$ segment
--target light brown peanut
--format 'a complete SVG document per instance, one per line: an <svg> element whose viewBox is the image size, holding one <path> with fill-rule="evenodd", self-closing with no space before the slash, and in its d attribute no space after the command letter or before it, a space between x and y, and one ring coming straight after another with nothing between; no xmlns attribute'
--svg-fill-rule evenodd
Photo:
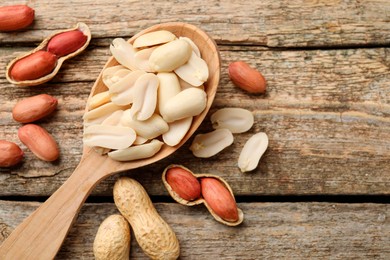
<svg viewBox="0 0 390 260"><path fill-rule="evenodd" d="M27 124L18 129L18 136L22 143L26 145L30 150L33 153L40 159L46 161L55 161L59 156L59 151L58 146L56 142L52 136L43 128L37 125L33 124Z"/></svg>
<svg viewBox="0 0 390 260"><path fill-rule="evenodd" d="M57 99L49 95L45 94L38 95L26 98L18 102L14 107L12 111L12 115L15 121L22 123L29 123L43 118L47 116L53 112L56 108L58 103Z"/></svg>
<svg viewBox="0 0 390 260"><path fill-rule="evenodd" d="M118 214L114 214L116 215L111 215L104 220L100 225L94 240L93 247L93 251L95 260L128 260L130 252L130 228L128 223L124 217Z"/></svg>
<svg viewBox="0 0 390 260"><path fill-rule="evenodd" d="M179 243L175 234L171 228L162 218L158 213L152 203L147 193L140 183L128 177L121 177L116 182L114 186L114 198L115 204L121 213L128 221L133 229L136 240L146 255L152 259L178 259L180 252Z"/></svg>

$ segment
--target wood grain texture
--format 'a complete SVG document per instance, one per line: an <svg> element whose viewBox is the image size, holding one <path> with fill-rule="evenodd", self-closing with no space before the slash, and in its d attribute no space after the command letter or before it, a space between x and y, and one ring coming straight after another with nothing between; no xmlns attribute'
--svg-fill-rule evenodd
<svg viewBox="0 0 390 260"><path fill-rule="evenodd" d="M388 259L390 255L390 223L389 219L390 211L390 206L382 204L344 204L322 203L240 203L239 207L243 209L246 218L241 226L229 227L215 221L204 207L200 206L188 207L172 203L155 203L156 209L174 230L180 242L181 252L181 259L261 259L265 258L276 259L305 259L309 258L322 259ZM92 246L94 237L101 222L110 214L119 214L114 204L88 204L83 207L80 215L56 258L57 259L93 259ZM14 202L0 201L0 243L22 219L32 212L40 204L27 202ZM148 259L143 253L132 236L131 247L131 259Z"/></svg>
<svg viewBox="0 0 390 260"><path fill-rule="evenodd" d="M390 188L390 119L390 59L388 48L327 50L272 51L254 47L221 46L222 74L219 88L211 112L224 107L241 107L254 111L255 125L249 132L235 135L235 143L216 156L208 159L197 159L188 151L189 142L172 156L154 165L133 171L132 176L148 187L152 195L167 194L161 184L160 177L164 168L171 163L183 164L197 173L209 172L220 175L230 184L237 195L318 194L389 194ZM39 162L28 150L23 165L9 169L1 169L0 195L13 195L48 196L62 184L75 168L81 157L82 119L86 99L95 79L108 58L108 47L91 47L84 53L68 62L53 81L40 87L28 88L15 87L4 81L4 75L1 70L12 55L10 50L6 56L0 56L0 86L0 99L3 103L0 109L0 137L20 144L16 134L19 124L12 120L10 111L15 103L21 98L41 93L51 94L59 99L58 109L54 115L39 122L60 141L61 157L57 163ZM227 65L234 60L244 60L261 71L268 81L267 95L250 95L232 85L227 74ZM266 132L270 140L269 147L256 170L248 174L240 174L236 164L239 153L246 139L259 130ZM93 195L107 195L111 193L113 181L118 177L112 177L97 187ZM207 118L198 132L212 131L211 124ZM28 178L37 176L53 176L45 178Z"/></svg>
<svg viewBox="0 0 390 260"><path fill-rule="evenodd" d="M220 43L240 43L261 45L273 47L340 46L363 45L379 45L390 44L390 3L386 0L369 0L365 1L353 0L302 0L293 2L286 0L275 1L270 0L247 3L239 0L227 1L213 1L205 0L195 1L177 0L168 2L163 0L155 1L121 1L121 2L102 0L91 1L87 0L77 0L66 1L55 0L51 1L23 1L36 10L36 20L30 29L17 34L10 34L0 33L0 42L6 43L25 42L39 42L54 31L73 27L78 22L86 22L90 27L94 38L98 38L131 36L143 29L158 23L177 21L189 23L199 26L209 33ZM20 0L8 0L6 4L21 4Z"/></svg>

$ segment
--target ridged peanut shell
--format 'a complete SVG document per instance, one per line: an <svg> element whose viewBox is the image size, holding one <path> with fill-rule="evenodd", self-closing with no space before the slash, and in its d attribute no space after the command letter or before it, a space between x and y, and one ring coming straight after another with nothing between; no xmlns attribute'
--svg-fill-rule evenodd
<svg viewBox="0 0 390 260"><path fill-rule="evenodd" d="M244 219L244 214L241 209L237 208L238 216L238 220L233 222L227 221L218 216L203 197L192 201L189 201L180 197L172 188L169 184L167 180L167 172L172 168L179 167L186 171L190 173L196 178L197 178L199 182L201 178L214 178L220 181L226 188L230 193L234 200L234 194L230 186L225 180L218 176L211 174L195 174L189 169L181 165L171 164L165 168L162 174L162 181L165 187L172 198L177 202L183 205L188 206L192 206L197 205L204 204L208 210L215 220L225 225L230 226L236 226L242 223Z"/></svg>
<svg viewBox="0 0 390 260"><path fill-rule="evenodd" d="M86 24L82 23L78 23L74 28L64 30L56 33L46 38L40 43L38 47L31 51L13 59L7 66L6 71L6 77L9 82L15 85L22 86L34 86L42 84L51 80L58 72L65 61L79 54L86 49L91 39L91 33L89 28ZM85 44L75 51L64 56L58 58L57 62L53 70L45 75L42 76L36 79L22 80L19 81L14 79L11 74L11 71L16 62L36 52L46 50L48 44L51 39L56 36L60 34L66 32L73 31L78 30L82 32L83 34L87 36L87 41L86 39Z"/></svg>
<svg viewBox="0 0 390 260"><path fill-rule="evenodd" d="M178 259L180 252L179 242L173 230L168 224L158 213L143 186L133 179L126 177L121 177L115 183L113 191L115 204L120 212L127 220L130 224L137 242L146 255L152 259Z"/></svg>
<svg viewBox="0 0 390 260"><path fill-rule="evenodd" d="M122 216L118 214L114 214L107 217L100 225L96 234L93 245L93 251L95 260L125 260L129 259L130 249L130 228L128 223L126 219Z"/></svg>

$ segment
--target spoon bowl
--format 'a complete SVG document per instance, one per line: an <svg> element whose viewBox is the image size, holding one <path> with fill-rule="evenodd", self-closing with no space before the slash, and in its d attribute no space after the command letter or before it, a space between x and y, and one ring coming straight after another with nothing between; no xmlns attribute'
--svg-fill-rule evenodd
<svg viewBox="0 0 390 260"><path fill-rule="evenodd" d="M149 158L126 162L118 162L113 160L106 155L101 155L95 152L92 148L84 146L80 162L72 174L62 186L35 211L20 224L0 246L0 259L53 259L60 248L82 205L95 186L102 180L109 176L122 171L138 168L158 161L172 154L190 138L200 125L211 107L217 90L220 76L220 58L217 46L214 40L203 31L193 25L177 22L158 24L140 32L132 37L128 42L133 43L136 38L143 34L159 30L167 30L178 36L189 37L198 47L209 68L209 78L204 84L207 95L207 104L205 110L193 119L191 127L180 143L172 147L165 144L158 153ZM107 90L102 79L102 73L104 69L118 64L114 57L111 57L105 65L92 88L89 99L96 94Z"/></svg>

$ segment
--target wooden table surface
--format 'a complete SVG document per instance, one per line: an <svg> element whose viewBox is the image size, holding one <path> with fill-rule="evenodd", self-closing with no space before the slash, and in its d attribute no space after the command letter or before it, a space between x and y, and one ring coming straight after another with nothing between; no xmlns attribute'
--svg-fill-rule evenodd
<svg viewBox="0 0 390 260"><path fill-rule="evenodd" d="M115 37L129 38L136 33L157 23L180 21L198 26L212 36L218 44L222 60L221 80L215 101L210 112L226 107L240 107L252 111L255 117L255 124L249 132L234 135L234 144L215 156L207 159L195 158L188 149L192 139L173 155L162 161L143 168L115 175L100 183L93 191L59 253L56 259L93 259L92 245L99 223L110 214L117 213L112 197L113 184L118 176L125 175L136 179L146 188L159 212L175 231L181 246L181 259L324 259L390 259L390 4L389 0L307 0L221 1L205 0L191 1L177 0L173 1L51 0L5 0L0 5L27 4L36 10L35 23L25 31L0 34L0 138L15 142L23 148L25 155L23 163L14 168L0 168L0 244L14 228L60 186L70 175L80 160L82 149L82 117L87 97L96 78L110 55L109 45ZM177 204L170 198L161 181L161 175L164 168L171 163L182 164L198 173L211 173L222 177L230 184L245 215L245 221L238 227L227 227L215 221L203 206L187 207ZM18 87L8 83L5 77L5 67L15 56L33 49L46 37L57 31L74 27L78 21L88 24L92 33L90 45L82 54L66 62L53 80L38 87ZM12 119L11 110L19 99L46 92L58 98L59 106L55 114L37 123L50 132L60 144L61 158L53 163L41 162L18 140L17 131L21 125ZM230 62L244 60L262 72L269 84L265 95L251 95L235 87L228 78L227 69ZM247 138L259 131L266 132L269 138L269 146L258 167L251 173L241 174L237 166L237 158ZM131 259L147 259L133 238L131 248ZM208 116L197 133L203 133L213 130Z"/></svg>

